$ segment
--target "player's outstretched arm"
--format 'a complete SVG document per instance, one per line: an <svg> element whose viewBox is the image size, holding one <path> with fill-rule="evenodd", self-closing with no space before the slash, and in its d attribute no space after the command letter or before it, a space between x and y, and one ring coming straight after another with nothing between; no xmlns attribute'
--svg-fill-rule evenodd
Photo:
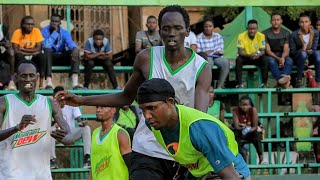
<svg viewBox="0 0 320 180"><path fill-rule="evenodd" d="M119 131L118 132L118 136L117 134L119 145L120 151L124 161L125 161L126 165L129 171L131 167L131 151L132 153L131 147L130 138L126 131L121 130Z"/></svg>
<svg viewBox="0 0 320 180"><path fill-rule="evenodd" d="M149 74L143 74L143 72L149 73L149 61L150 56L148 51L144 50L138 54L135 61L134 66L134 70L132 75L125 86L123 91L118 93L105 95L101 95L87 96L80 97L76 95L69 92L65 91L58 92L55 96L59 103L66 104L72 106L79 106L83 105L92 106L101 106L120 107L131 104L136 96L137 90L142 83L145 79L144 77L148 77Z"/></svg>
<svg viewBox="0 0 320 180"><path fill-rule="evenodd" d="M63 117L62 111L61 110L57 103L55 103L51 98L50 101L52 108L52 117L53 117L55 122L61 127L51 132L51 136L57 140L58 141L66 145L70 145L73 144L73 141L71 137L70 138L71 132L70 128L69 126Z"/></svg>

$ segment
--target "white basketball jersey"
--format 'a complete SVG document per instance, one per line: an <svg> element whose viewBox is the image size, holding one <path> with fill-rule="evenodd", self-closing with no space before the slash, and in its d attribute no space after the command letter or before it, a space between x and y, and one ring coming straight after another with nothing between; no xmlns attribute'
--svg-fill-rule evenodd
<svg viewBox="0 0 320 180"><path fill-rule="evenodd" d="M4 120L2 123L1 130L7 129L15 126L20 122L23 115L35 115L36 123L32 125L28 125L24 130L19 131L0 143L0 180L51 180L50 161L50 133L52 110L49 98L41 95L36 95L34 99L30 103L26 102L16 94L9 94L5 96L6 104L6 112L4 116Z"/></svg>
<svg viewBox="0 0 320 180"><path fill-rule="evenodd" d="M195 91L196 83L198 76L206 63L208 62L188 48L193 53L187 62L177 69L173 71L165 58L164 53L164 46L156 46L151 48L151 53L150 70L149 79L156 78L161 78L165 79L171 83L175 90L176 98L179 104L182 104L193 108L195 103ZM164 159L173 160L168 154L164 148L158 143L150 129L145 125L145 119L146 118L142 117L139 123L133 139L133 150L140 153L150 156Z"/></svg>

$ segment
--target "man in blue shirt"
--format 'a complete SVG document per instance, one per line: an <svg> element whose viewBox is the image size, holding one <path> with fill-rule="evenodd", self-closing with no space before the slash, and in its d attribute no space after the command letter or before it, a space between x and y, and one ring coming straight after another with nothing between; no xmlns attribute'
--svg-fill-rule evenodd
<svg viewBox="0 0 320 180"><path fill-rule="evenodd" d="M88 88L89 85L91 80L92 70L96 65L101 66L104 68L104 69L108 74L111 82L114 89L120 89L120 88L117 83L116 76L113 65L112 61L112 50L110 44L108 40L105 36L103 31L99 29L98 29L93 32L93 37L88 38L85 45L84 50L85 50L84 55L85 77L85 79L84 88Z"/></svg>
<svg viewBox="0 0 320 180"><path fill-rule="evenodd" d="M41 32L44 38L43 45L45 56L47 59L47 67L46 71L47 83L46 89L52 89L53 85L51 79L52 69L52 65L65 66L71 66L71 70L70 74L72 78L72 86L75 90L82 87L78 84L78 75L80 71L79 67L80 63L79 50L76 44L72 40L70 33L61 27L61 16L57 14L53 14L50 19L50 24L42 29Z"/></svg>

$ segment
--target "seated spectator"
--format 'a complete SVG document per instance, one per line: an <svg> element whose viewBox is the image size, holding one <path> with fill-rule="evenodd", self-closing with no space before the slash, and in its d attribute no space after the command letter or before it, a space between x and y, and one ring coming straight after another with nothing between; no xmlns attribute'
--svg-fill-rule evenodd
<svg viewBox="0 0 320 180"><path fill-rule="evenodd" d="M81 113L79 107L74 107L66 105L60 105L64 119L65 119L69 126L71 131L71 136L73 143L77 141L81 138L83 139L84 157L84 168L90 168L91 164L90 165L91 144L91 131L90 127L87 123L86 121L81 121ZM56 158L55 147L56 143L55 139L51 138L52 139L51 146L50 160L51 168L57 168L55 162L56 162ZM64 87L58 86L54 89L54 93L53 97L57 92L61 91L64 91ZM78 125L78 127L75 126L75 120L77 121Z"/></svg>
<svg viewBox="0 0 320 180"><path fill-rule="evenodd" d="M138 106L131 105L129 106L124 106L120 108L117 108L117 110L114 116L114 117L116 124L117 124L123 128L129 133L131 140L132 140L136 127L139 122L142 115L142 111L141 110Z"/></svg>
<svg viewBox="0 0 320 180"><path fill-rule="evenodd" d="M316 28L319 33L320 33L320 19L318 20L317 20L316 24ZM320 50L320 37L319 39L317 47L317 50Z"/></svg>
<svg viewBox="0 0 320 180"><path fill-rule="evenodd" d="M211 115L216 118L225 123L224 112L224 104L219 101L220 100L215 100L214 97L214 90L212 86L210 86L209 93L209 105L207 113Z"/></svg>
<svg viewBox="0 0 320 180"><path fill-rule="evenodd" d="M262 83L259 87L265 88L267 87L268 73L268 64L267 59L264 58L265 52L265 37L263 33L257 32L258 28L258 22L255 20L249 20L247 26L248 24L247 30L239 35L238 38L238 56L236 59L236 77L238 85L237 84L236 88L243 88L244 86L242 82L242 66L245 65L256 65L260 67L262 75Z"/></svg>
<svg viewBox="0 0 320 180"><path fill-rule="evenodd" d="M17 89L15 84L14 81L15 64L14 55L14 51L11 45L8 31L5 25L0 24L0 61L3 61L10 65L10 80L7 89L10 90L15 90Z"/></svg>
<svg viewBox="0 0 320 180"><path fill-rule="evenodd" d="M319 32L316 30L311 26L311 22L309 16L305 15L301 15L299 19L299 24L300 28L293 32L290 39L290 50L291 56L296 64L297 64L297 72L296 87L303 87L304 85L303 84L304 68L306 64L314 64L315 66L315 75L316 73L315 79L319 86L320 80L320 53L318 50L317 52L317 47L319 39Z"/></svg>
<svg viewBox="0 0 320 180"><path fill-rule="evenodd" d="M70 33L61 27L61 16L57 14L53 14L50 19L50 24L42 29L41 32L44 38L43 47L47 63L46 70L47 80L47 84L46 89L53 89L53 84L51 79L52 75L52 66L71 66L70 74L72 78L72 85L73 89L77 89L82 88L78 82L78 75L80 71L79 67L80 63L79 49L76 44L72 40Z"/></svg>
<svg viewBox="0 0 320 180"><path fill-rule="evenodd" d="M93 37L90 37L86 42L84 49L85 50L84 55L85 77L85 79L84 88L88 89L91 79L92 72L93 68L97 65L103 67L104 69L108 74L111 82L114 89L121 89L118 85L116 78L116 74L113 66L112 59L112 51L111 46L108 40L105 36L103 31L99 29L98 29L93 32Z"/></svg>
<svg viewBox="0 0 320 180"><path fill-rule="evenodd" d="M277 81L278 85L283 86L281 87L287 88L290 86L290 82L291 76L290 78L293 62L289 55L289 40L290 32L287 30L281 27L282 23L282 19L280 14L275 13L271 15L271 23L272 27L271 27L262 32L265 36L266 42L266 58L268 62L269 67L273 76Z"/></svg>
<svg viewBox="0 0 320 180"><path fill-rule="evenodd" d="M158 46L162 45L162 41L158 31L157 30L157 23L158 25L157 18L154 16L149 16L147 19L146 28L147 26L147 31L140 31L136 33L135 48L135 52L138 53L142 50L154 46Z"/></svg>
<svg viewBox="0 0 320 180"><path fill-rule="evenodd" d="M30 60L31 60L36 64L38 68L38 72L40 72L40 80L39 87L43 89L43 82L45 75L45 71L46 63L45 58L42 52L42 47L41 42L42 44L43 39L42 35L39 29L34 27L35 25L35 20L30 16L26 16L21 20L20 27L20 28L14 31L11 41L15 55L15 65L19 64L20 61L24 61L25 59Z"/></svg>
<svg viewBox="0 0 320 180"><path fill-rule="evenodd" d="M229 61L225 58L223 56L224 46L224 42L222 37L220 34L213 32L214 24L213 20L209 18L206 18L204 22L204 32L200 33L197 37L198 52L205 52L208 56L208 61L211 66L215 65L218 66L218 67L220 71L219 78L217 82L216 88L223 88L227 77L229 73L230 66Z"/></svg>
<svg viewBox="0 0 320 180"><path fill-rule="evenodd" d="M240 99L239 106L234 109L233 112L233 122L232 127L233 125L235 137L238 144L239 151L241 154L241 149L244 144L243 140L253 144L255 146L257 153L259 157L259 163L260 165L263 160L262 151L262 146L261 142L262 138L262 133L258 131L258 123L259 125L258 115L257 111L253 104L251 99L247 96L242 96ZM243 154L244 159L247 159L245 154Z"/></svg>
<svg viewBox="0 0 320 180"><path fill-rule="evenodd" d="M195 32L190 31L188 36L186 38L185 36L184 45L185 47L189 47L189 48L193 49L194 52L197 52L197 38L195 34L193 33Z"/></svg>

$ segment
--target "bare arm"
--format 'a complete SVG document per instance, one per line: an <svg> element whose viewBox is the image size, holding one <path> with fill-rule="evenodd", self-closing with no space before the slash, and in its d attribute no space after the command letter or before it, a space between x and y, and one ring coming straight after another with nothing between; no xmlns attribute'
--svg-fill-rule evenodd
<svg viewBox="0 0 320 180"><path fill-rule="evenodd" d="M194 50L193 51L197 53L197 44L191 44L190 48Z"/></svg>
<svg viewBox="0 0 320 180"><path fill-rule="evenodd" d="M287 44L284 44L282 56L282 58L284 58L288 56L289 56L289 43L285 43Z"/></svg>
<svg viewBox="0 0 320 180"><path fill-rule="evenodd" d="M12 43L12 46L15 53L17 54L28 55L26 56L32 55L32 53L28 53L20 50L19 44Z"/></svg>
<svg viewBox="0 0 320 180"><path fill-rule="evenodd" d="M90 171L88 175L88 179L86 180L92 180L92 170L90 168Z"/></svg>
<svg viewBox="0 0 320 180"><path fill-rule="evenodd" d="M256 108L253 107L253 124L251 125L252 127L250 131L251 132L253 132L257 130L259 118L258 120L258 114Z"/></svg>
<svg viewBox="0 0 320 180"><path fill-rule="evenodd" d="M112 94L106 95L99 95L91 96L79 97L69 92L64 91L62 92L58 92L55 97L61 103L67 104L73 106L87 105L88 106L109 106L120 107L131 104L136 96L138 87L141 85L144 80L148 78L149 74L150 52L149 48L139 53L136 58L134 65L134 70L132 75L128 81L123 91L119 93Z"/></svg>
<svg viewBox="0 0 320 180"><path fill-rule="evenodd" d="M238 130L242 130L244 128L239 126L239 121L238 116L234 110L233 112L233 122L234 128Z"/></svg>
<svg viewBox="0 0 320 180"><path fill-rule="evenodd" d="M50 98L50 102L52 107L52 116L54 119L54 120L58 125L61 129L57 129L57 130L52 132L51 135L52 136L59 141L66 145L71 145L73 142L70 137L71 133L70 127L69 126L63 117L62 111L61 110L59 106L51 99Z"/></svg>
<svg viewBox="0 0 320 180"><path fill-rule="evenodd" d="M42 42L38 42L38 44L37 42L34 48L20 48L20 50L26 53L31 53L32 54L37 53L37 54L41 52L42 46Z"/></svg>
<svg viewBox="0 0 320 180"><path fill-rule="evenodd" d="M124 155L132 152L131 148L130 139L130 138L127 133L122 130L121 130L117 132L119 133L117 135L119 143L119 144L121 155Z"/></svg>
<svg viewBox="0 0 320 180"><path fill-rule="evenodd" d="M103 52L93 53L84 52L84 56L85 60L90 60L98 58L101 54L102 55Z"/></svg>
<svg viewBox="0 0 320 180"><path fill-rule="evenodd" d="M208 94L210 86L212 79L212 71L210 66L208 65L210 64L206 64L203 68L201 72L198 77L196 85L195 94L195 109L197 109L206 113L208 109L209 100L209 96Z"/></svg>
<svg viewBox="0 0 320 180"><path fill-rule="evenodd" d="M135 41L135 52L138 53L142 50L142 42L140 41Z"/></svg>
<svg viewBox="0 0 320 180"><path fill-rule="evenodd" d="M238 173L237 172L232 164L230 164L230 165L226 167L217 173L223 180L232 180L239 179Z"/></svg>
<svg viewBox="0 0 320 180"><path fill-rule="evenodd" d="M18 131L18 130L15 125L14 127L8 128L10 129L0 130L0 141L2 141L8 138L12 135ZM0 125L2 125L3 120L5 112L6 112L6 104L5 99L6 98L2 97L0 99Z"/></svg>
<svg viewBox="0 0 320 180"><path fill-rule="evenodd" d="M238 48L238 52L239 56L246 58L250 58L253 56L250 54L246 54L243 48Z"/></svg>

